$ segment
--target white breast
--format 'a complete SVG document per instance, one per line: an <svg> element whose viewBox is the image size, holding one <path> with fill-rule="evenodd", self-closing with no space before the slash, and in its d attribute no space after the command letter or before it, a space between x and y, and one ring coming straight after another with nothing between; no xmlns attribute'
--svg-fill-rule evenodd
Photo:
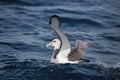
<svg viewBox="0 0 120 80"><path fill-rule="evenodd" d="M59 63L63 64L68 63L75 64L73 63L78 63L78 61L73 61L75 62L69 61L68 60L68 53L69 55L68 51L69 53L71 49L66 49L68 50L65 50L59 53L58 54L56 57L56 59L53 58L54 53L51 58L51 63Z"/></svg>

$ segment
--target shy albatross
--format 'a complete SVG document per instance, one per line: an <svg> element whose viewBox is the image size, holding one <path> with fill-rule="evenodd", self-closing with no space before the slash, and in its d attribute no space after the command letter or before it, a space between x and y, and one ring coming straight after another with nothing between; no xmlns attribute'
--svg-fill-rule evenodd
<svg viewBox="0 0 120 80"><path fill-rule="evenodd" d="M61 30L60 27L61 27L61 23L59 17L56 15L54 15L50 18L49 25L54 31L58 36L60 38L58 39L51 40L53 41L47 44L46 43L46 47L52 46L54 47L54 51L51 58L50 62L53 63L59 63L63 64L68 63L78 63L82 61L90 61L88 60L83 58L84 54L85 55L86 52L86 48L90 45L88 43L80 40L76 40L76 48L72 50L68 39Z"/></svg>

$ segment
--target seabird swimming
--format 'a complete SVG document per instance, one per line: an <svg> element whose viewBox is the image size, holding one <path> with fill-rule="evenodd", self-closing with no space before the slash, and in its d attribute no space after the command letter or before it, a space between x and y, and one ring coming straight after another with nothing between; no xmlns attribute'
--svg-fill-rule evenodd
<svg viewBox="0 0 120 80"><path fill-rule="evenodd" d="M86 42L80 40L76 40L76 48L72 50L69 42L67 38L63 33L60 28L61 27L61 23L59 17L56 15L54 15L50 18L49 25L54 31L58 36L60 38L58 39L51 40L53 41L47 44L46 43L46 47L52 46L54 47L54 51L51 58L50 62L53 63L63 63L61 64L70 63L77 63L83 61L90 61L88 60L83 58L83 56L84 56L86 52L86 49L89 45L90 47L90 44Z"/></svg>

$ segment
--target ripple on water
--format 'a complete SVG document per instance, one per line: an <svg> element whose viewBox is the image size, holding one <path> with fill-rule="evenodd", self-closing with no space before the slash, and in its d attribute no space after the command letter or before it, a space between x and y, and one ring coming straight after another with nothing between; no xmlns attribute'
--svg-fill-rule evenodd
<svg viewBox="0 0 120 80"><path fill-rule="evenodd" d="M85 0L74 0L76 1L70 0L60 0L56 2L55 0L50 1L46 0L0 0L0 56L0 80L81 80L119 80L120 78L120 73L119 44L120 39L119 32L119 26L120 28L119 21L120 14L119 11L119 1L112 0L108 1L103 0L97 1L99 0L89 0L91 1ZM73 65L69 64L64 65L58 64L51 64L49 60L50 57L52 53L52 49L45 49L41 46L46 43L45 42L47 43L53 39L53 38L57 38L57 37L48 26L49 18L51 15L55 15L55 14L59 15L61 20L63 24L62 28L70 39L71 41L75 41L75 39L79 39L83 40L88 41L91 43L95 43L102 47L102 51L96 51L92 48L85 57L89 58L91 60L90 63L82 63ZM105 27L108 26L110 27Z"/></svg>

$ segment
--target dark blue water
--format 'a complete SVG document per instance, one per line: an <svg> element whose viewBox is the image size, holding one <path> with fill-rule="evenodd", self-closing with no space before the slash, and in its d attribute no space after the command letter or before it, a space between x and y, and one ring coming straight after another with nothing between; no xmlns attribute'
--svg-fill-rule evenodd
<svg viewBox="0 0 120 80"><path fill-rule="evenodd" d="M0 80L120 80L120 0L50 0L0 0ZM90 63L68 64L63 65L59 64L51 64L49 60L54 49L44 49L44 45L53 39L58 37L56 35L48 25L49 19L51 15L59 15L62 22L62 30L67 36L73 48L76 40L77 39L83 40L91 43L95 45L100 48L99 50L91 48L87 50L86 58L90 59Z"/></svg>

